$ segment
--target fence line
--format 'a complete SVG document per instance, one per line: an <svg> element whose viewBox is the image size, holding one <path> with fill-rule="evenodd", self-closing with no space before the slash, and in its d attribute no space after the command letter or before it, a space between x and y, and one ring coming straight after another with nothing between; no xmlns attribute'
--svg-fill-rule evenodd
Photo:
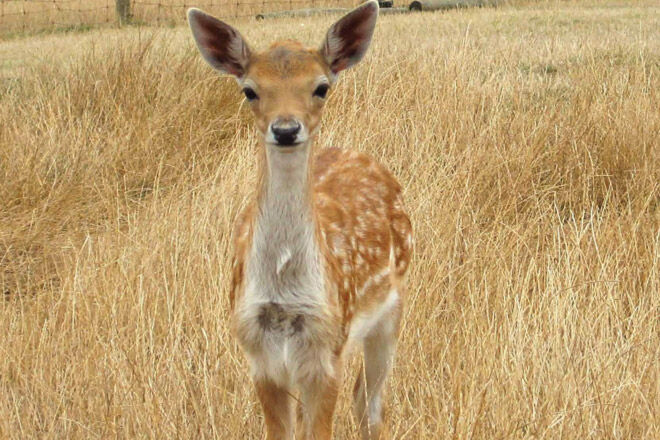
<svg viewBox="0 0 660 440"><path fill-rule="evenodd" d="M325 8L352 7L364 0L187 0L6 0L0 0L0 36L6 34L63 28L102 25L116 25L131 22L138 24L160 23L175 24L185 21L185 11L190 7L199 7L219 17L228 19L254 17L258 14L305 8Z"/></svg>

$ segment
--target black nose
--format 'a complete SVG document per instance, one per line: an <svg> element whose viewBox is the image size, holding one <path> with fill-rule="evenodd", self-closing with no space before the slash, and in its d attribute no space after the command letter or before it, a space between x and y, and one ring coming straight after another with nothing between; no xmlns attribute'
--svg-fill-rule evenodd
<svg viewBox="0 0 660 440"><path fill-rule="evenodd" d="M301 125L298 121L294 120L288 120L286 121L276 121L272 124L271 129L276 140L278 144L284 146L288 146L292 145L296 143L296 138L301 129Z"/></svg>

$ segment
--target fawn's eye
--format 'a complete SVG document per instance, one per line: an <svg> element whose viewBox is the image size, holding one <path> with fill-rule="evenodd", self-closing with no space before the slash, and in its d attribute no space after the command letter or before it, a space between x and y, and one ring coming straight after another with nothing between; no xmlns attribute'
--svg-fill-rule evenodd
<svg viewBox="0 0 660 440"><path fill-rule="evenodd" d="M325 98L330 87L326 84L320 84L315 90L313 94L314 96L322 98Z"/></svg>
<svg viewBox="0 0 660 440"><path fill-rule="evenodd" d="M247 87L243 89L243 92L246 97L249 100L247 101L252 101L258 99L258 96L252 88Z"/></svg>

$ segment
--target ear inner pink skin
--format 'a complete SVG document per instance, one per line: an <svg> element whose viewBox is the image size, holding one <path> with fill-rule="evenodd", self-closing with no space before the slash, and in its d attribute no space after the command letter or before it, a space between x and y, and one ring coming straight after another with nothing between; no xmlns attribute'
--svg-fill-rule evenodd
<svg viewBox="0 0 660 440"><path fill-rule="evenodd" d="M196 27L193 27L193 32L199 48L205 58L213 67L235 76L240 77L244 75L247 67L243 61L249 59L249 50L238 32L228 25L208 15L199 12L191 13L191 20L194 20Z"/></svg>
<svg viewBox="0 0 660 440"><path fill-rule="evenodd" d="M345 16L339 21L329 30L324 49L325 55L330 67L331 71L336 74L360 61L365 54L374 31L378 8L370 2Z"/></svg>

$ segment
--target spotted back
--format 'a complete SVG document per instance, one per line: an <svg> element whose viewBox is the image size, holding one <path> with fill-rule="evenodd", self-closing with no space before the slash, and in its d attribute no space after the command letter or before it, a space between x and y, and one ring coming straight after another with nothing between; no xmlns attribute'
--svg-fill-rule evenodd
<svg viewBox="0 0 660 440"><path fill-rule="evenodd" d="M399 285L407 269L412 255L412 226L404 207L400 186L388 170L366 155L333 148L324 150L317 156L314 169L314 204L322 248L336 283L344 317L349 322L355 313L370 309L386 299L389 285Z"/></svg>

